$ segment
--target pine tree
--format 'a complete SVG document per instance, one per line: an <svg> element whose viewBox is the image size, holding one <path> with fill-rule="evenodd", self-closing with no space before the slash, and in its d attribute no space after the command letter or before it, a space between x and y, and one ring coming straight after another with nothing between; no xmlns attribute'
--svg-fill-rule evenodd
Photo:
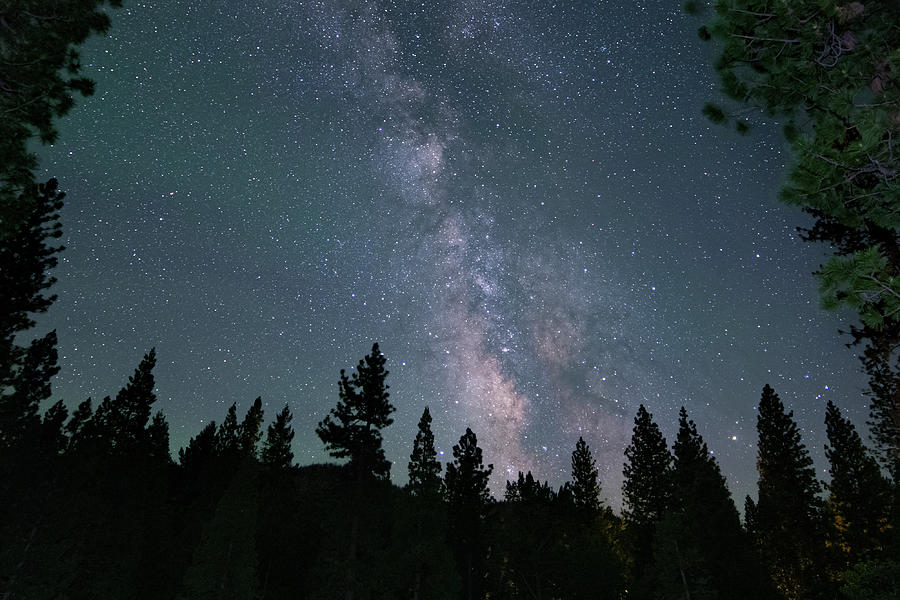
<svg viewBox="0 0 900 600"><path fill-rule="evenodd" d="M548 505L556 499L556 494L548 482L541 482L535 479L530 470L525 475L519 470L517 482L513 482L507 481L504 499L507 502L527 502Z"/></svg>
<svg viewBox="0 0 900 600"><path fill-rule="evenodd" d="M891 491L890 485L883 476L875 459L868 453L852 423L842 416L839 409L829 400L826 407L825 423L828 440L825 451L829 463L830 483L825 484L829 494L825 509L828 544L837 558L837 566L842 572L853 564L873 558L883 549L887 540L887 532L890 515Z"/></svg>
<svg viewBox="0 0 900 600"><path fill-rule="evenodd" d="M469 427L453 449L454 461L447 463L445 475L445 486L449 504L452 542L463 584L464 597L469 600L482 597L480 592L483 573L483 540L482 521L487 506L492 500L488 487L489 478L493 470L492 463L484 467L481 448L477 446L477 437Z"/></svg>
<svg viewBox="0 0 900 600"><path fill-rule="evenodd" d="M766 565L777 590L786 600L795 600L821 597L823 568L821 553L824 543L821 533L819 486L813 464L793 417L793 412L786 412L780 399L771 387L765 385L758 409L757 429L759 437L757 466L759 474L758 495L753 525L760 554Z"/></svg>
<svg viewBox="0 0 900 600"><path fill-rule="evenodd" d="M394 422L390 415L395 409L388 400L388 385L384 382L389 372L383 368L386 361L376 342L370 354L360 361L351 377L347 377L344 370L340 372L338 405L317 425L316 432L333 458L348 458L350 467L360 477L374 476L380 479L389 479L391 463L384 458L381 430Z"/></svg>
<svg viewBox="0 0 900 600"><path fill-rule="evenodd" d="M67 439L64 427L68 414L68 410L62 400L55 402L45 413L41 425L41 445L43 450L51 456L60 455L65 451L67 444Z"/></svg>
<svg viewBox="0 0 900 600"><path fill-rule="evenodd" d="M236 403L233 403L229 408L225 418L216 433L216 451L219 456L224 457L230 460L236 460L239 454L240 444L240 439L239 426L237 418Z"/></svg>
<svg viewBox="0 0 900 600"><path fill-rule="evenodd" d="M240 425L238 433L239 440L238 443L240 456L245 457L256 458L257 454L257 447L262 435L261 429L264 417L264 412L262 408L262 404L261 397L257 397L246 414Z"/></svg>
<svg viewBox="0 0 900 600"><path fill-rule="evenodd" d="M872 433L882 460L892 473L900 473L900 361L895 350L900 342L900 219L895 208L900 200L900 153L895 152L900 86L896 85L900 64L900 40L895 25L900 19L900 4L893 0L839 1L797 0L775 3L752 0L716 0L713 21L701 29L702 39L715 39L721 48L714 66L719 73L723 92L740 106L733 120L722 107L709 106L703 111L715 121L733 121L746 132L747 115L780 115L793 156L790 172L780 194L784 202L798 206L816 220L811 228L798 228L805 241L826 243L833 255L818 273L821 299L827 308L850 307L862 323L848 326L870 381Z"/></svg>
<svg viewBox="0 0 900 600"><path fill-rule="evenodd" d="M638 598L649 597L652 584L647 575L652 571L653 557L652 545L657 524L670 506L672 489L671 470L672 457L668 449L667 444L656 423L652 422L652 416L641 403L635 418L632 439L625 451L626 462L624 466L623 499L623 511L627 537L632 557L632 590Z"/></svg>
<svg viewBox="0 0 900 600"><path fill-rule="evenodd" d="M44 293L57 281L50 274L58 261L57 256L64 248L53 244L62 234L59 219L59 212L64 194L57 191L57 182L52 178L47 184L29 185L18 196L0 192L0 395L15 387L27 353L35 351L35 344L48 344L48 337L31 342L31 349L18 346L16 337L35 326L34 315L45 312L57 296ZM53 332L53 344L57 340Z"/></svg>
<svg viewBox="0 0 900 600"><path fill-rule="evenodd" d="M51 396L50 380L59 370L57 364L56 334L54 330L42 339L34 340L28 348L21 363L21 369L15 374L13 391L6 395L0 388L0 450L8 450L28 444L37 443L40 435L40 422L39 412L40 404Z"/></svg>
<svg viewBox="0 0 900 600"><path fill-rule="evenodd" d="M65 426L65 430L68 440L67 450L72 451L77 449L85 441L85 437L90 427L90 422L93 413L92 406L92 399L89 398L79 404L76 409L72 414Z"/></svg>
<svg viewBox="0 0 900 600"><path fill-rule="evenodd" d="M748 538L742 530L737 510L717 462L693 423L683 406L679 414L679 429L673 446L674 466L672 471L673 491L671 504L656 533L654 545L658 597L725 598L759 600L770 596L770 590L762 583L763 573L756 560Z"/></svg>
<svg viewBox="0 0 900 600"><path fill-rule="evenodd" d="M291 444L295 434L291 425L292 415L287 403L281 412L276 415L276 420L268 426L266 438L263 444L261 455L261 462L265 465L278 469L286 469L291 467L294 457Z"/></svg>
<svg viewBox="0 0 900 600"><path fill-rule="evenodd" d="M171 463L169 427L165 415L161 410L154 414L153 418L147 428L147 437L148 455L166 464Z"/></svg>
<svg viewBox="0 0 900 600"><path fill-rule="evenodd" d="M488 484L493 468L492 463L484 467L481 448L477 444L477 437L471 429L467 428L465 433L460 439L458 444L453 446L453 461L446 464L445 484L450 505L458 510L469 510L476 514L481 515L484 509L491 501L491 497Z"/></svg>
<svg viewBox="0 0 900 600"><path fill-rule="evenodd" d="M571 457L572 479L572 491L576 506L591 513L598 513L602 507L602 502L600 498L601 490L599 482L599 473L589 447L580 436Z"/></svg>
<svg viewBox="0 0 900 600"><path fill-rule="evenodd" d="M152 371L156 363L155 349L151 349L144 357L132 376L128 379L128 384L119 391L112 405L114 440L115 449L119 453L127 453L136 451L149 452L150 439L146 429L151 417L151 406L157 401L154 392L155 382Z"/></svg>
<svg viewBox="0 0 900 600"><path fill-rule="evenodd" d="M436 460L437 454L434 444L434 436L431 429L432 418L428 407L425 408L418 424L418 432L416 436L408 465L409 482L407 487L414 496L423 497L437 497L442 493L441 464Z"/></svg>
<svg viewBox="0 0 900 600"><path fill-rule="evenodd" d="M671 498L671 469L672 457L657 424L652 421L652 416L641 403L638 409L630 445L625 449L625 455L628 461L624 467L623 499L625 506L625 518L627 523L642 526L654 524L662 515L668 506Z"/></svg>
<svg viewBox="0 0 900 600"><path fill-rule="evenodd" d="M179 464L196 477L196 474L206 469L218 453L217 432L216 421L211 421L195 436L190 439L187 446L179 450Z"/></svg>
<svg viewBox="0 0 900 600"><path fill-rule="evenodd" d="M4 140L0 157L0 190L29 180L37 163L28 143L36 137L43 143L53 143L57 135L54 120L68 112L74 104L74 94L89 95L93 94L93 81L80 76L81 64L76 48L92 34L105 32L111 24L104 5L121 7L121 0L83 0L76 2L48 3L41 0L21 0L6 4L3 11L4 26L0 32L0 79L4 93L0 97L0 112L5 115L0 124L0 139Z"/></svg>
<svg viewBox="0 0 900 600"><path fill-rule="evenodd" d="M23 408L31 412L25 396L38 394L37 388L25 389L36 383L33 376L40 373L46 377L39 387L49 387L49 380L56 371L55 332L32 341L27 348L18 345L23 333L34 326L33 315L46 311L55 298L44 293L55 281L50 273L62 248L53 244L61 235L58 212L64 195L57 191L57 180L51 179L45 184L36 185L32 176L37 164L28 142L36 137L47 144L56 138L55 119L65 114L74 104L73 93L87 95L92 92L92 81L78 76L81 67L76 47L92 34L106 31L110 22L107 14L99 9L105 2L98 0L49 4L40 0L22 0L3 4L0 33L0 140L0 242L0 451L10 441L22 441L22 436L5 428L16 425L5 418L14 413L14 419L30 421L27 436L35 431L32 416L15 412ZM33 359L39 356L44 363L35 366ZM120 0L111 0L112 6L121 5Z"/></svg>

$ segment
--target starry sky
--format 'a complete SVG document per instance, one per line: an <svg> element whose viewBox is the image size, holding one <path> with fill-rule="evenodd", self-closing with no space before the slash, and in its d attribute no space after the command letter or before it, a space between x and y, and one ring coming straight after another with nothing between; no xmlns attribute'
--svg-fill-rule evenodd
<svg viewBox="0 0 900 600"><path fill-rule="evenodd" d="M169 418L174 450L236 402L241 415L261 395L270 421L286 402L294 413L296 460L301 464L330 461L313 429L336 403L338 371L355 365L378 342L387 358L396 422L383 433L394 482L402 484L419 416L428 404L443 461L467 426L474 430L494 471L494 493L521 469L558 485L569 478L571 452L582 435L597 459L605 497L619 507L623 456L638 405L644 402L671 443L680 406L685 406L723 468L739 504L755 485L755 405L768 382L795 413L822 474L825 400L832 399L860 426L865 422L864 376L837 330L849 315L822 311L811 272L822 262L824 249L802 243L793 228L809 221L797 210L778 204L777 191L789 160L777 123L763 123L747 138L709 124L699 110L718 95L710 48L696 38L697 21L671 0L609 0L582 2L539 0L357 0L225 2L134 2L112 12L113 28L85 44L81 61L98 90L61 121L58 144L39 150L44 177L57 176L68 195L62 215L67 247L55 272L59 299L38 326L58 329L61 368L53 392L73 407L84 398L116 394L150 346L157 348L157 405Z"/></svg>

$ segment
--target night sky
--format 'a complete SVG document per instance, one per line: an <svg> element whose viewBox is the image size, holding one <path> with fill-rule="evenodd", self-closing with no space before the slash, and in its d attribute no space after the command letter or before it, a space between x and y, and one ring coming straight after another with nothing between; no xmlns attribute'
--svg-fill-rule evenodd
<svg viewBox="0 0 900 600"><path fill-rule="evenodd" d="M821 310L812 274L825 250L802 242L793 228L809 220L776 200L788 158L777 123L763 125L747 138L712 125L699 112L704 103L718 98L711 46L702 46L695 33L700 24L672 0L567 2L470 0L413 2L261 0L255 3L168 0L112 11L113 29L84 46L82 63L98 90L61 121L59 144L40 151L43 177L56 176L68 194L62 215L66 249L56 272L59 298L38 329L58 328L61 371L53 391L70 405L116 393L150 347L157 347L157 406L168 415L174 450L237 402L240 415L261 395L270 421L286 402L294 413L296 460L301 464L330 461L313 429L336 403L338 371L355 365L378 341L387 358L396 422L383 433L394 482L403 483L419 416L428 404L443 462L468 425L475 431L494 472L494 491L521 469L557 485L569 478L571 450L581 434L598 460L604 493L618 508L623 456L639 403L645 403L671 443L683 404L722 465L739 505L755 485L755 406L767 382L793 410L823 474L824 403L831 398L861 427L867 414L859 363L836 331L848 316Z"/></svg>

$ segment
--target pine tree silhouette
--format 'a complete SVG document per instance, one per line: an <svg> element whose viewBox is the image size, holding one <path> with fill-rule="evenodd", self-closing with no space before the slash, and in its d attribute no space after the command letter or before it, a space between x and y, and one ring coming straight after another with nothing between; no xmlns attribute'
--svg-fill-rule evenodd
<svg viewBox="0 0 900 600"><path fill-rule="evenodd" d="M325 444L327 450L334 458L348 458L351 469L363 477L372 475L380 479L389 479L391 463L384 458L381 430L394 422L390 415L395 409L388 400L388 386L385 382L388 372L384 367L386 359L375 343L370 354L360 361L355 371L348 378L342 369L339 382L339 403L316 428L316 433Z"/></svg>
<svg viewBox="0 0 900 600"><path fill-rule="evenodd" d="M276 420L268 426L266 438L263 444L261 455L261 462L265 465L278 469L286 469L291 467L294 455L291 446L295 434L291 425L292 415L287 403L282 410L276 416Z"/></svg>
<svg viewBox="0 0 900 600"><path fill-rule="evenodd" d="M434 436L431 429L432 418L428 407L425 408L418 424L418 432L414 441L413 448L408 465L409 482L407 487L414 496L425 497L437 497L442 493L443 483L441 476L442 465L437 461L437 454L434 444Z"/></svg>

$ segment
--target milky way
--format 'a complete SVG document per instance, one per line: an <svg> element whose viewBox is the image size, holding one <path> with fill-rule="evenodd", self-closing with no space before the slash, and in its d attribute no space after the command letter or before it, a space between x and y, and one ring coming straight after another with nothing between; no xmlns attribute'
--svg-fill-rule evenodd
<svg viewBox="0 0 900 600"><path fill-rule="evenodd" d="M82 61L99 90L63 121L59 145L42 151L42 165L70 192L63 215L67 249L57 274L60 299L40 326L59 328L62 369L54 391L70 403L114 393L148 348L157 346L159 404L171 420L173 449L236 402L243 411L260 394L270 416L287 402L295 415L297 460L302 464L329 460L313 430L336 400L337 372L355 364L377 340L387 356L397 423L384 433L394 481L402 483L418 417L430 405L443 460L467 426L474 430L494 471L494 491L521 469L559 485L568 477L570 453L580 435L593 447L606 495L617 504L624 450L637 406L644 402L671 439L679 406L686 405L741 498L754 484L755 402L768 381L796 411L810 447L821 449L825 398L847 408L859 426L864 419L863 379L836 331L843 317L820 311L811 273L821 260L821 250L801 243L792 229L804 219L774 200L785 159L777 123L743 139L704 122L699 108L716 95L714 76L695 32L698 25L671 2L310 2L264 1L257 3L133 3L114 14L110 36L89 41Z"/></svg>

